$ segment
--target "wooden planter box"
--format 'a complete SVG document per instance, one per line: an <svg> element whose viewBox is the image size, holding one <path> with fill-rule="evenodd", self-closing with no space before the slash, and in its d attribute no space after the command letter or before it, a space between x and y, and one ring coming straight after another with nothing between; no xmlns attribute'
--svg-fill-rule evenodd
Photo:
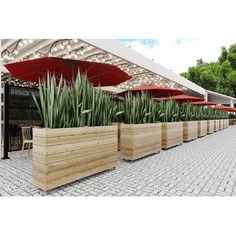
<svg viewBox="0 0 236 236"><path fill-rule="evenodd" d="M223 119L223 128L225 129L227 126L227 120L225 119Z"/></svg>
<svg viewBox="0 0 236 236"><path fill-rule="evenodd" d="M210 134L214 132L214 128L215 122L214 120L207 120L207 134Z"/></svg>
<svg viewBox="0 0 236 236"><path fill-rule="evenodd" d="M195 139L198 137L197 129L198 125L197 127L197 121L184 121L183 124L183 141L187 142L188 141Z"/></svg>
<svg viewBox="0 0 236 236"><path fill-rule="evenodd" d="M202 137L206 135L207 135L207 120L200 120L202 121L198 121L198 137Z"/></svg>
<svg viewBox="0 0 236 236"><path fill-rule="evenodd" d="M121 124L120 127L120 133L121 143L120 141L121 147L121 158L127 160L135 160L154 153L158 153L161 149L161 123L152 123L148 124Z"/></svg>
<svg viewBox="0 0 236 236"><path fill-rule="evenodd" d="M226 128L229 127L230 123L229 125L229 119L226 119Z"/></svg>
<svg viewBox="0 0 236 236"><path fill-rule="evenodd" d="M236 119L228 119L229 122L227 123L230 125L236 125Z"/></svg>
<svg viewBox="0 0 236 236"><path fill-rule="evenodd" d="M225 127L225 119L222 119L222 129L226 128Z"/></svg>
<svg viewBox="0 0 236 236"><path fill-rule="evenodd" d="M219 121L219 128L221 131L224 127L223 126L223 120L221 118Z"/></svg>
<svg viewBox="0 0 236 236"><path fill-rule="evenodd" d="M33 140L34 144L33 151L33 184L37 187L45 191L46 191L77 180L106 170L115 168L117 165L117 126L103 126L99 127L90 127L68 128L51 129L45 128L33 128Z"/></svg>
<svg viewBox="0 0 236 236"><path fill-rule="evenodd" d="M219 131L219 124L220 126L219 120L215 120L214 131L216 131L214 132Z"/></svg>
<svg viewBox="0 0 236 236"><path fill-rule="evenodd" d="M165 122L167 123L162 123L162 148L165 149L178 145L182 144L183 142L183 122Z"/></svg>

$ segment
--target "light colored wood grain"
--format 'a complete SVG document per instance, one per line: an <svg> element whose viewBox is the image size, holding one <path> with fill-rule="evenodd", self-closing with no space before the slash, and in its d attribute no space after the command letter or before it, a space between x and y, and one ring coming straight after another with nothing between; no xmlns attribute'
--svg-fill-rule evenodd
<svg viewBox="0 0 236 236"><path fill-rule="evenodd" d="M96 127L89 127L61 129L42 129L34 128L33 132L35 143L33 149L33 184L37 187L45 191L47 191L54 188L105 170L115 168L117 165L117 125L112 126Z"/></svg>
<svg viewBox="0 0 236 236"><path fill-rule="evenodd" d="M219 120L215 120L214 126L214 130L215 132L219 131L219 127L220 123Z"/></svg>
<svg viewBox="0 0 236 236"><path fill-rule="evenodd" d="M227 124L227 120L225 119L221 120L223 121L223 128L224 130L227 126L226 122Z"/></svg>
<svg viewBox="0 0 236 236"><path fill-rule="evenodd" d="M207 120L200 120L202 121L198 121L198 137L202 137L206 135L207 135Z"/></svg>
<svg viewBox="0 0 236 236"><path fill-rule="evenodd" d="M215 121L213 120L207 120L207 134L210 134L214 132L214 127Z"/></svg>
<svg viewBox="0 0 236 236"><path fill-rule="evenodd" d="M121 158L127 160L135 160L151 154L159 152L161 149L161 123L156 123L154 124L121 124L120 127L120 139L121 137L120 144Z"/></svg>
<svg viewBox="0 0 236 236"><path fill-rule="evenodd" d="M222 130L223 128L223 120L221 118L219 121L219 130Z"/></svg>
<svg viewBox="0 0 236 236"><path fill-rule="evenodd" d="M183 122L165 122L167 123L162 123L162 147L163 149L167 149L174 146L179 145L183 143Z"/></svg>
<svg viewBox="0 0 236 236"><path fill-rule="evenodd" d="M198 121L187 121L183 122L183 141L187 142L188 141L196 139L198 136L198 132L197 127L198 129L197 122Z"/></svg>
<svg viewBox="0 0 236 236"><path fill-rule="evenodd" d="M232 125L236 125L236 119L229 119L229 123L227 124Z"/></svg>

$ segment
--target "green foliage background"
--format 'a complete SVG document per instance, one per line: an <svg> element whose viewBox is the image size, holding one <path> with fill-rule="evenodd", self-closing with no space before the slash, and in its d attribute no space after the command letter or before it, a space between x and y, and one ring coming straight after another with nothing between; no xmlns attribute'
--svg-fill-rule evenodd
<svg viewBox="0 0 236 236"><path fill-rule="evenodd" d="M236 97L236 44L232 44L227 50L226 46L221 48L221 53L217 61L208 63L203 61L202 59L198 59L196 66L190 67L187 72L180 73L182 74L180 75L204 88L210 90L231 96Z"/></svg>

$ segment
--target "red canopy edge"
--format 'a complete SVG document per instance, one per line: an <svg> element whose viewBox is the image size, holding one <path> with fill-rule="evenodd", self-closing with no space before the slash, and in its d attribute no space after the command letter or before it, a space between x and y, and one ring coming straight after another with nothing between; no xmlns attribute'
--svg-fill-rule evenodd
<svg viewBox="0 0 236 236"><path fill-rule="evenodd" d="M216 103L212 102L205 101L201 101L199 102L191 102L192 105L198 105L207 106L216 105Z"/></svg>
<svg viewBox="0 0 236 236"><path fill-rule="evenodd" d="M57 77L63 76L64 79L68 81L72 81L72 78L75 78L79 70L81 74L87 74L88 77L93 86L113 86L122 83L132 78L129 75L116 66L108 64L95 62L67 59L51 57L45 57L36 59L19 62L9 64L5 65L5 66L12 75L14 77L18 79L25 80L38 83L40 79L43 79L47 77L47 73L53 74Z"/></svg>
<svg viewBox="0 0 236 236"><path fill-rule="evenodd" d="M233 108L225 106L216 106L211 109L219 110L222 110L232 112L236 112L236 108Z"/></svg>
<svg viewBox="0 0 236 236"><path fill-rule="evenodd" d="M155 85L143 85L145 86L141 86L135 87L131 89L124 91L120 93L118 93L118 95L123 96L129 92L134 93L138 93L142 91L146 91L151 94L155 97L165 97L183 94L183 92L182 90L172 89L174 88L163 87Z"/></svg>
<svg viewBox="0 0 236 236"><path fill-rule="evenodd" d="M190 95L181 94L183 95L178 95L170 97L164 98L162 99L165 100L174 100L184 102L188 101L192 101L199 102L204 101L204 99L199 97L189 96Z"/></svg>

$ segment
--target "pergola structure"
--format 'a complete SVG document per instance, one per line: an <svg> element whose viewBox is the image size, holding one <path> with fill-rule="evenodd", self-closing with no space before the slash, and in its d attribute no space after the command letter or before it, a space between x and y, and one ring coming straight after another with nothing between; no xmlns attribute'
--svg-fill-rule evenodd
<svg viewBox="0 0 236 236"><path fill-rule="evenodd" d="M96 62L100 62L115 65L130 75L131 79L114 87L104 88L106 90L111 89L112 92L117 93L123 90L131 89L138 86L147 85L151 84L183 90L185 94L204 98L208 101L233 105L236 101L236 99L228 96L206 90L192 82L187 80L184 78L165 68L154 61L145 57L131 48L123 45L116 40L108 39L61 39L57 40L53 39L39 39L35 40L29 39L3 39L1 42L1 68L3 80L7 80L12 83L22 86L28 86L27 82L25 81L14 80L14 78L9 79L9 74L4 65L9 63L43 57L54 57L74 59Z"/></svg>

